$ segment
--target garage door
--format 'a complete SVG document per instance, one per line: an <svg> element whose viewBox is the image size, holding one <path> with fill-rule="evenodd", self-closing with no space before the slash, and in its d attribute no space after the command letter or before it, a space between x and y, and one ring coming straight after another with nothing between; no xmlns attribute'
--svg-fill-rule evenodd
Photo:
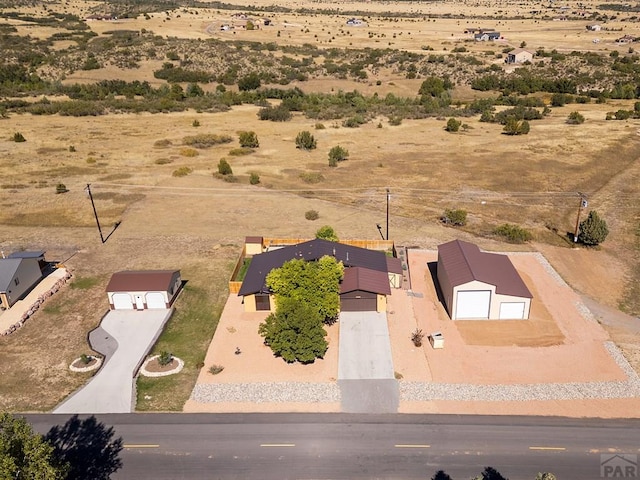
<svg viewBox="0 0 640 480"><path fill-rule="evenodd" d="M503 302L500 305L499 319L523 319L525 310L525 302Z"/></svg>
<svg viewBox="0 0 640 480"><path fill-rule="evenodd" d="M114 309L121 310L126 309L133 310L133 304L130 295L125 293L115 293L112 297L113 302L114 306Z"/></svg>
<svg viewBox="0 0 640 480"><path fill-rule="evenodd" d="M489 314L491 291L459 291L457 294L457 298L456 319L489 319Z"/></svg>
<svg viewBox="0 0 640 480"><path fill-rule="evenodd" d="M377 298L341 298L341 311L349 311L353 312L358 311L377 311Z"/></svg>
<svg viewBox="0 0 640 480"><path fill-rule="evenodd" d="M150 292L146 294L146 303L148 309L166 309L166 305L163 293L157 292Z"/></svg>

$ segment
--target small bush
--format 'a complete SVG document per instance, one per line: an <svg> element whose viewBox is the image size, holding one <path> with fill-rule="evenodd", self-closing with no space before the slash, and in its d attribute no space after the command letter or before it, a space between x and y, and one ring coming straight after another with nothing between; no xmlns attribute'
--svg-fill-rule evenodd
<svg viewBox="0 0 640 480"><path fill-rule="evenodd" d="M191 146L195 148L208 148L215 145L229 143L233 140L229 135L207 134L198 134L198 135L183 137L183 144Z"/></svg>
<svg viewBox="0 0 640 480"><path fill-rule="evenodd" d="M414 344L416 347L420 347L422 345L422 341L424 337L424 334L421 329L416 328L416 330L412 332L411 336L411 340Z"/></svg>
<svg viewBox="0 0 640 480"><path fill-rule="evenodd" d="M391 116L388 121L389 125L393 126L397 126L401 125L403 118L400 116Z"/></svg>
<svg viewBox="0 0 640 480"><path fill-rule="evenodd" d="M361 115L356 115L345 119L342 123L342 125L347 128L357 128L366 123L366 119Z"/></svg>
<svg viewBox="0 0 640 480"><path fill-rule="evenodd" d="M170 365L173 360L173 356L170 352L166 351L162 351L159 356L158 358L158 362L160 366L165 366Z"/></svg>
<svg viewBox="0 0 640 480"><path fill-rule="evenodd" d="M299 178L305 182L305 183L312 184L316 184L322 182L324 179L323 175L317 172L303 172L299 174Z"/></svg>
<svg viewBox="0 0 640 480"><path fill-rule="evenodd" d="M504 224L494 229L493 233L504 238L507 241L511 243L524 243L532 239L532 234L527 230L516 225L510 224Z"/></svg>
<svg viewBox="0 0 640 480"><path fill-rule="evenodd" d="M256 185L260 183L260 178L259 174L255 172L251 172L250 174L249 183L252 185Z"/></svg>
<svg viewBox="0 0 640 480"><path fill-rule="evenodd" d="M238 177L235 176L231 174L227 175L223 175L222 177L225 182L230 183L238 183L239 181Z"/></svg>
<svg viewBox="0 0 640 480"><path fill-rule="evenodd" d="M26 142L26 140L24 136L19 132L15 132L12 138L13 141L18 143L25 142Z"/></svg>
<svg viewBox="0 0 640 480"><path fill-rule="evenodd" d="M449 132L458 132L462 124L462 122L454 118L449 118L446 125L445 130Z"/></svg>
<svg viewBox="0 0 640 480"><path fill-rule="evenodd" d="M243 77L238 80L238 87L240 91L247 91L254 90L258 89L261 85L261 81L259 75L253 72Z"/></svg>
<svg viewBox="0 0 640 480"><path fill-rule="evenodd" d="M173 171L172 176L175 177L183 177L189 175L192 171L191 167L183 166Z"/></svg>
<svg viewBox="0 0 640 480"><path fill-rule="evenodd" d="M258 148L259 144L258 137L254 131L240 131L239 134L239 142L241 147L245 148Z"/></svg>
<svg viewBox="0 0 640 480"><path fill-rule="evenodd" d="M441 219L445 224L457 226L463 226L466 224L467 216L467 211L462 209L446 209Z"/></svg>
<svg viewBox="0 0 640 480"><path fill-rule="evenodd" d="M87 365L92 361L93 357L85 354L83 352L80 357L80 362L85 365Z"/></svg>
<svg viewBox="0 0 640 480"><path fill-rule="evenodd" d="M297 148L305 150L311 150L316 148L317 143L313 135L308 131L300 131L296 137L295 143Z"/></svg>
<svg viewBox="0 0 640 480"><path fill-rule="evenodd" d="M168 158L164 157L163 157L155 160L154 163L158 165L163 165L167 164L172 163L172 160Z"/></svg>
<svg viewBox="0 0 640 480"><path fill-rule="evenodd" d="M233 173L230 165L226 159L224 158L223 158L219 160L218 167L218 173L222 175L230 175Z"/></svg>
<svg viewBox="0 0 640 480"><path fill-rule="evenodd" d="M333 167L337 166L338 162L347 160L349 156L349 152L344 148L338 145L331 148L328 155L329 162L329 166Z"/></svg>
<svg viewBox="0 0 640 480"><path fill-rule="evenodd" d="M215 364L209 368L209 373L213 374L211 375L216 375L220 373L224 370L224 366Z"/></svg>
<svg viewBox="0 0 640 480"><path fill-rule="evenodd" d="M167 139L161 139L154 142L154 147L159 148L165 148L171 146L172 144L171 140Z"/></svg>
<svg viewBox="0 0 640 480"><path fill-rule="evenodd" d="M235 148L229 151L228 155L233 156L241 156L248 155L255 152L256 151L252 148L241 147L239 148Z"/></svg>
<svg viewBox="0 0 640 480"><path fill-rule="evenodd" d="M180 150L180 155L185 157L189 157L189 158L198 156L199 152L195 149L191 148L184 148Z"/></svg>
<svg viewBox="0 0 640 480"><path fill-rule="evenodd" d="M324 124L322 123L316 123L315 125L315 129L318 130L322 130L326 128Z"/></svg>
<svg viewBox="0 0 640 480"><path fill-rule="evenodd" d="M76 150L75 146L71 145L70 147L69 145L69 152L73 153L77 151Z"/></svg>
<svg viewBox="0 0 640 480"><path fill-rule="evenodd" d="M59 182L56 186L56 194L60 194L68 192L68 190L65 185L66 184L60 183Z"/></svg>
<svg viewBox="0 0 640 480"><path fill-rule="evenodd" d="M258 114L259 120L265 120L281 122L287 121L291 120L292 116L291 112L284 105L280 105L276 107L267 106L259 110Z"/></svg>
<svg viewBox="0 0 640 480"><path fill-rule="evenodd" d="M197 120L193 120L192 125L194 127L200 127L200 123L199 120L195 119Z"/></svg>
<svg viewBox="0 0 640 480"><path fill-rule="evenodd" d="M566 123L568 124L575 125L584 123L585 119L583 115L576 111L572 112L571 112L567 118Z"/></svg>
<svg viewBox="0 0 640 480"><path fill-rule="evenodd" d="M328 225L324 225L318 229L315 235L316 238L336 242L340 241L335 231L332 227Z"/></svg>
<svg viewBox="0 0 640 480"><path fill-rule="evenodd" d="M97 160L93 157L89 157L86 159L86 163L89 164L96 164Z"/></svg>
<svg viewBox="0 0 640 480"><path fill-rule="evenodd" d="M319 217L319 212L315 210L309 210L305 212L305 219L312 221L317 220Z"/></svg>

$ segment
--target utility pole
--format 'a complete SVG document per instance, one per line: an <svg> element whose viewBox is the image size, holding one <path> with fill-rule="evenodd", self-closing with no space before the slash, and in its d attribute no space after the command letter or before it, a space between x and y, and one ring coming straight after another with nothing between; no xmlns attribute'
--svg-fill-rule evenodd
<svg viewBox="0 0 640 480"><path fill-rule="evenodd" d="M580 192L578 192L580 199L577 216L574 233L574 240L573 238L574 243L577 243L578 239L578 233L580 217L582 209L587 207L588 203L586 195Z"/></svg>
<svg viewBox="0 0 640 480"><path fill-rule="evenodd" d="M102 232L95 205L90 188L90 184L87 184L86 188L85 189L91 201L92 206L98 230L100 235L101 241L104 245L105 241L105 240Z"/></svg>
<svg viewBox="0 0 640 480"><path fill-rule="evenodd" d="M390 195L390 191L388 187L386 190L386 240L389 240L389 213Z"/></svg>

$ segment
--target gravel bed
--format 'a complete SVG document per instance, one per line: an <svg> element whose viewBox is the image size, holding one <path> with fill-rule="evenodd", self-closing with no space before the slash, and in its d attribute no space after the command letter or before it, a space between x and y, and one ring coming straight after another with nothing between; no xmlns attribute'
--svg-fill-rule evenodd
<svg viewBox="0 0 640 480"><path fill-rule="evenodd" d="M340 390L337 384L323 383L282 382L275 383L260 382L260 383L216 384L197 384L191 394L191 400L204 403L217 402L241 402L264 403L323 403L340 401Z"/></svg>
<svg viewBox="0 0 640 480"><path fill-rule="evenodd" d="M595 317L591 311L584 303L580 301L576 301L574 305L583 318L591 322L597 323L597 321Z"/></svg>

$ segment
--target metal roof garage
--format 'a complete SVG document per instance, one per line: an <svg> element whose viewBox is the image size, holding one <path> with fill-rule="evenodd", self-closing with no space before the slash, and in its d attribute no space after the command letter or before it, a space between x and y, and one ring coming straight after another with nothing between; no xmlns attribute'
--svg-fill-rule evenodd
<svg viewBox="0 0 640 480"><path fill-rule="evenodd" d="M516 319L529 319L532 295L508 257L504 255L482 252L475 244L457 240L438 246L437 278L445 304L450 316L453 320Z"/></svg>
<svg viewBox="0 0 640 480"><path fill-rule="evenodd" d="M150 270L148 271L121 271L113 274L106 288L111 310L130 310L167 309L171 307L180 289L182 282L179 270Z"/></svg>
<svg viewBox="0 0 640 480"><path fill-rule="evenodd" d="M340 286L340 311L361 312L365 311L386 312L386 296L391 294L389 279L387 273L360 267L345 268L343 280Z"/></svg>

